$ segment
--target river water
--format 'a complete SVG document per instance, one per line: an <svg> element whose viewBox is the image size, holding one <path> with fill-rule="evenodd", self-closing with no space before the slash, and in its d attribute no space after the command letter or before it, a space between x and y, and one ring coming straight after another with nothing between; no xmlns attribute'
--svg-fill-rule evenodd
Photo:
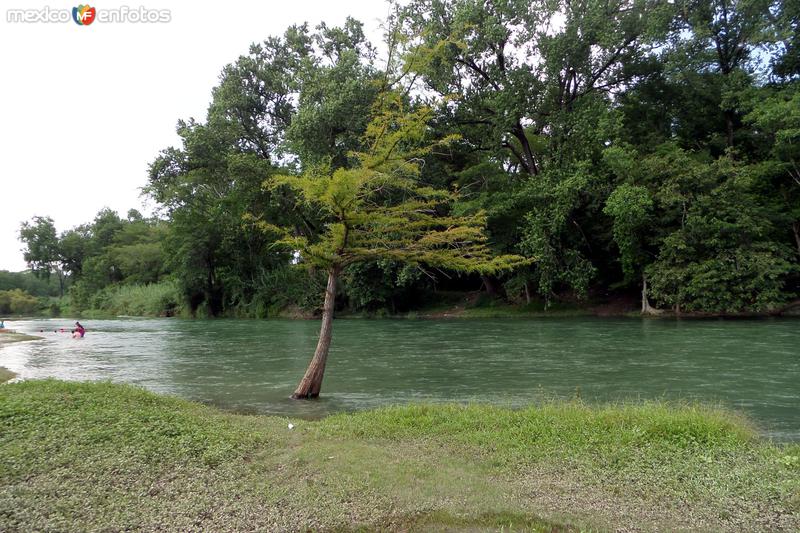
<svg viewBox="0 0 800 533"><path fill-rule="evenodd" d="M510 406L580 396L584 401L597 402L651 399L696 400L738 409L748 414L766 435L782 441L800 441L800 319L744 320L668 320L587 318L428 320L337 320L321 400L309 402L288 400L315 348L318 321L260 320L121 319L84 321L86 337L77 341L54 329L71 327L72 319L9 321L6 326L44 338L0 347L0 364L18 373L24 379L52 377L69 380L105 380L133 383L156 392L171 394L232 410L314 418L330 413L415 401L485 402Z"/></svg>

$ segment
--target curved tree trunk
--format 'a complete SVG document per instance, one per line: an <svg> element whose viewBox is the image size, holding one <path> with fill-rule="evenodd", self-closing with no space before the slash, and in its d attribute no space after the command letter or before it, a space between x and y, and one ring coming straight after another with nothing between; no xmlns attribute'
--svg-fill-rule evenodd
<svg viewBox="0 0 800 533"><path fill-rule="evenodd" d="M644 315L651 315L660 314L662 311L659 309L652 307L649 302L648 295L648 290L646 276L642 276L642 306L641 313Z"/></svg>
<svg viewBox="0 0 800 533"><path fill-rule="evenodd" d="M341 267L335 266L330 268L324 302L322 320L318 343L315 353L303 377L292 396L293 399L310 399L318 397L320 392L332 335L332 325L337 282Z"/></svg>
<svg viewBox="0 0 800 533"><path fill-rule="evenodd" d="M795 300L791 302L774 311L773 314L780 315L795 308L800 308L800 300Z"/></svg>
<svg viewBox="0 0 800 533"><path fill-rule="evenodd" d="M59 281L60 295L61 298L65 297L64 296L64 275L62 270L61 269L57 269L57 273Z"/></svg>
<svg viewBox="0 0 800 533"><path fill-rule="evenodd" d="M733 147L734 139L734 112L729 110L725 111L726 125L726 141L728 147Z"/></svg>
<svg viewBox="0 0 800 533"><path fill-rule="evenodd" d="M481 275L481 279L483 283L483 286L488 294L492 296L496 296L500 295L501 290L498 281L493 277L489 275Z"/></svg>

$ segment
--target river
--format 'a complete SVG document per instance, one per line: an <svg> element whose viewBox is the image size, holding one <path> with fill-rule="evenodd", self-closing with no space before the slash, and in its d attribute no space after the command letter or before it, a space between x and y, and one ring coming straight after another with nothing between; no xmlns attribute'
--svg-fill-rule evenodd
<svg viewBox="0 0 800 533"><path fill-rule="evenodd" d="M800 319L743 320L667 320L607 318L586 318L423 320L335 320L333 342L320 401L307 402L288 399L313 352L319 323L315 321L263 320L122 319L81 321L88 329L85 339L75 340L53 329L69 328L74 319L44 319L7 322L7 326L24 333L42 336L41 340L11 344L0 348L0 364L28 379L51 377L69 380L107 380L137 384L156 392L176 395L231 410L313 418L331 413L413 401L485 402L509 406L580 396L584 401L597 402L651 399L696 400L737 409L749 414L765 435L781 441L800 441Z"/></svg>

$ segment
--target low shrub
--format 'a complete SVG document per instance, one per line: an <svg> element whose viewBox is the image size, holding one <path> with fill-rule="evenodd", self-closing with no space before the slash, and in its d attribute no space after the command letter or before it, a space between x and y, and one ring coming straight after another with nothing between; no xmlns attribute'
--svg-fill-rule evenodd
<svg viewBox="0 0 800 533"><path fill-rule="evenodd" d="M38 313L41 307L40 299L20 289L11 289L13 290L0 291L0 314L7 315L28 315Z"/></svg>

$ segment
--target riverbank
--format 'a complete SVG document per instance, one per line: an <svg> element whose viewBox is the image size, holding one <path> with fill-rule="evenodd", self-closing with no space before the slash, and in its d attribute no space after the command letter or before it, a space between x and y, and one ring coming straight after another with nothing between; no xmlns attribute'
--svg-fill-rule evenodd
<svg viewBox="0 0 800 533"><path fill-rule="evenodd" d="M9 381L17 376L17 374L9 370L4 367L0 366L0 385L8 381Z"/></svg>
<svg viewBox="0 0 800 533"><path fill-rule="evenodd" d="M634 316L639 313L634 299L623 297L587 302L552 302L549 306L542 300L535 299L528 303L514 303L499 297L494 297L478 292L469 293L451 293L446 295L441 302L410 312L405 316L412 318L441 319L446 318L560 318L599 316L606 317Z"/></svg>
<svg viewBox="0 0 800 533"><path fill-rule="evenodd" d="M332 416L318 422L228 414L215 409L123 385L34 381L0 386L0 530L144 529L238 531L245 529L284 530L487 530L568 531L586 529L652 530L657 529L767 530L800 528L800 446L775 446L760 440L746 421L731 413L694 406L670 407L660 404L592 408L580 403L552 404L518 411L498 408L416 405Z"/></svg>
<svg viewBox="0 0 800 533"><path fill-rule="evenodd" d="M40 337L19 333L15 331L7 329L3 329L5 330L0 330L0 349L4 345L19 342L34 340L39 339Z"/></svg>
<svg viewBox="0 0 800 533"><path fill-rule="evenodd" d="M440 302L423 306L418 309L402 313L393 314L385 313L364 313L340 312L336 315L341 318L380 318L445 319L458 318L481 319L522 318L526 319L547 318L607 317L633 317L653 319L697 319L722 318L726 319L792 317L800 317L800 301L795 301L782 307L761 312L724 313L706 312L680 312L664 309L653 309L647 314L642 314L640 301L630 296L618 296L588 301L556 302L547 305L541 300L533 300L529 303L511 302L499 297L491 297L484 293L472 292L468 293L450 293L445 295ZM312 314L300 315L294 311L280 315L284 318L312 318Z"/></svg>
<svg viewBox="0 0 800 533"><path fill-rule="evenodd" d="M18 333L16 331L4 328L0 330L0 350L2 350L3 346L14 343L39 339L41 337ZM18 376L15 372L11 371L4 367L0 366L0 384L2 384Z"/></svg>
<svg viewBox="0 0 800 533"><path fill-rule="evenodd" d="M760 312L720 313L716 312L678 312L666 309L652 309L651 314L643 315L641 311L641 302L637 295L623 294L598 295L586 300L553 301L548 304L543 300L535 297L529 302L511 301L499 296L493 296L481 291L438 291L409 310L397 310L393 312L388 309L356 310L346 307L336 309L337 318L397 319L500 318L529 318L617 317L676 318L732 318L765 318L783 316L800 316L800 300ZM87 308L80 310L73 309L63 301L58 305L58 313L54 314L44 308L40 317L54 318L68 316L83 319L110 319L122 317L160 318L167 317L194 318L186 306L176 304L168 298L169 305L161 305L163 298L154 298L161 292L151 289L131 290L119 290L120 296L110 308ZM221 314L218 318L273 318L305 320L319 318L320 310L291 304L284 307L256 313L237 308ZM200 310L195 316L209 318Z"/></svg>

